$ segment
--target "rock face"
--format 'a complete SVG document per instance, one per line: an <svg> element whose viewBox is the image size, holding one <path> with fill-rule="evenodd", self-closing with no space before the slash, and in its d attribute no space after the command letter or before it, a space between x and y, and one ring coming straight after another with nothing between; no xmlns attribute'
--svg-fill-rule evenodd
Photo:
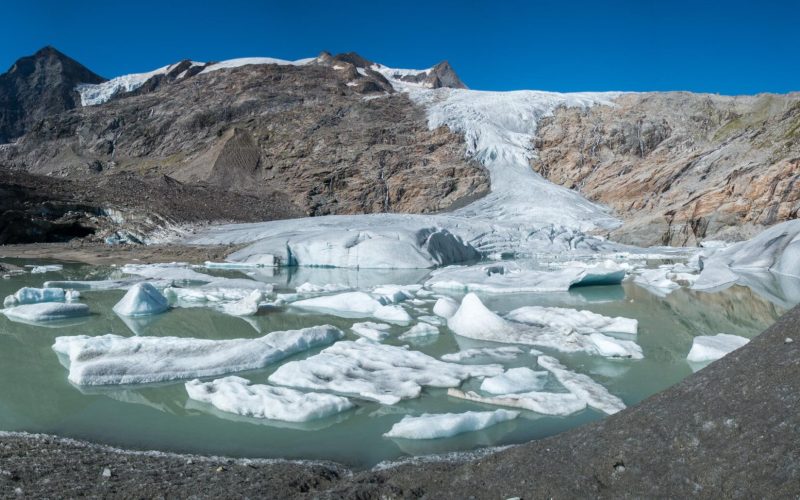
<svg viewBox="0 0 800 500"><path fill-rule="evenodd" d="M766 226L797 217L800 199L800 94L729 97L714 95L672 92L664 93L624 94L616 100L616 107L602 107L561 109L541 123L534 144L540 152L532 167L552 181L578 190L589 198L612 206L625 221L624 226L612 233L612 238L626 243L692 245L704 239L740 239L749 237Z"/></svg>
<svg viewBox="0 0 800 500"><path fill-rule="evenodd" d="M0 76L0 144L6 143L23 134L31 125L48 116L80 106L80 97L74 89L78 83L99 83L105 80L80 64L51 47L45 47L33 55L19 59L8 71Z"/></svg>
<svg viewBox="0 0 800 500"><path fill-rule="evenodd" d="M385 212L432 212L446 209L463 200L477 197L489 191L488 173L481 166L466 159L463 139L444 127L429 131L424 111L413 104L405 94L395 93L385 77L367 67L372 64L355 53L336 55L323 54L309 65L258 64L201 73L201 66L190 67L192 74L184 73L180 64L167 73L153 77L136 90L115 96L108 102L95 106L75 107L76 100L32 123L24 136L0 149L0 169L73 180L92 185L108 179L157 179L163 176L185 186L199 186L256 198L256 204L280 205L271 218L291 216ZM136 200L127 199L125 205L143 205Z"/></svg>

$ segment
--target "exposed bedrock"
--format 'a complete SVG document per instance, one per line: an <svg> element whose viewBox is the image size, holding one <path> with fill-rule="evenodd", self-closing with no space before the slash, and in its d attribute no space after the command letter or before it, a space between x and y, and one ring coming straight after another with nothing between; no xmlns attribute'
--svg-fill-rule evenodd
<svg viewBox="0 0 800 500"><path fill-rule="evenodd" d="M743 96L736 97L678 92L625 94L617 99L615 107L561 108L540 123L534 143L539 155L532 163L533 168L553 182L578 190L590 199L610 205L626 223L610 235L621 242L645 245L657 244L692 245L704 239L741 239L750 237L767 226L798 217L800 201L800 94Z"/></svg>
<svg viewBox="0 0 800 500"><path fill-rule="evenodd" d="M448 209L489 192L489 178L484 168L466 158L463 138L444 127L429 131L424 110L411 102L407 95L394 92L384 77L375 71L358 67L358 54L333 56L322 54L316 63L301 66L266 64L237 67L175 79L163 77L127 94L119 94L106 103L51 113L32 121L25 134L8 144L0 145L0 169L91 182L111 176L129 175L137 178L166 176L186 185L200 185L255 197L256 204L287 200L294 215L356 214L381 212L426 213ZM225 220L222 216L208 220Z"/></svg>

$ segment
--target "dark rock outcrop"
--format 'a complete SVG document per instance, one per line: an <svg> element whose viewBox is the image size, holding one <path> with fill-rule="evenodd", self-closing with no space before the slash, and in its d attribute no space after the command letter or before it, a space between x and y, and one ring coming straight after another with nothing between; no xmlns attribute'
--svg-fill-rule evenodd
<svg viewBox="0 0 800 500"><path fill-rule="evenodd" d="M45 118L80 106L80 96L75 90L76 85L83 83L97 84L106 81L82 65L51 47L45 47L31 56L24 57L15 62L7 72L0 75L0 144L8 142L22 135L35 123Z"/></svg>

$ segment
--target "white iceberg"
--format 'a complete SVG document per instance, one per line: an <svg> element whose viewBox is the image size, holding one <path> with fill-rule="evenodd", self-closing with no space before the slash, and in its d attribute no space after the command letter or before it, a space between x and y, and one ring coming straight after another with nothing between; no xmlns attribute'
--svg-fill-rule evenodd
<svg viewBox="0 0 800 500"><path fill-rule="evenodd" d="M366 292L346 292L340 294L323 296L300 300L290 303L293 307L325 313L347 318L371 316L385 321L405 323L412 321L410 316L401 306L386 305Z"/></svg>
<svg viewBox="0 0 800 500"><path fill-rule="evenodd" d="M31 266L31 274L41 274L49 272L55 272L63 270L63 266L56 264L54 265L45 265Z"/></svg>
<svg viewBox="0 0 800 500"><path fill-rule="evenodd" d="M620 284L625 277L626 271L623 267L611 261L590 265L577 263L573 266L557 270L544 270L524 269L515 264L507 263L470 266L454 266L434 271L425 286L436 289L492 293L555 292L566 291L575 286L606 285Z"/></svg>
<svg viewBox="0 0 800 500"><path fill-rule="evenodd" d="M537 413L545 415L566 416L585 409L587 405L585 401L571 392L559 393L533 391L525 393L515 393L496 396L482 396L473 391L463 391L451 388L448 392L448 396L484 404L503 406L525 409Z"/></svg>
<svg viewBox="0 0 800 500"><path fill-rule="evenodd" d="M374 287L371 292L373 296L377 296L382 303L387 304L395 304L413 299L417 291L421 289L421 285L401 285L387 284Z"/></svg>
<svg viewBox="0 0 800 500"><path fill-rule="evenodd" d="M439 335L439 330L437 327L427 323L422 322L415 325L411 328L399 336L399 340L404 340L413 339L421 337L426 337Z"/></svg>
<svg viewBox="0 0 800 500"><path fill-rule="evenodd" d="M69 380L78 385L136 384L221 375L236 372L263 368L296 353L335 342L344 335L339 329L326 325L297 330L277 331L256 339L213 340L190 338L166 337L122 337L117 335L57 337L53 349L68 358L69 364Z"/></svg>
<svg viewBox="0 0 800 500"><path fill-rule="evenodd" d="M424 414L417 417L407 416L393 426L390 431L384 434L385 437L411 439L432 439L449 437L463 433L481 430L503 422L515 419L519 416L519 412L504 410L496 410L494 411L470 411L462 413L430 414Z"/></svg>
<svg viewBox="0 0 800 500"><path fill-rule="evenodd" d="M114 312L122 316L134 317L139 316L144 316L163 313L169 309L169 304L167 299L150 283L144 282L132 286L125 295L113 308Z"/></svg>
<svg viewBox="0 0 800 500"><path fill-rule="evenodd" d="M186 263L172 262L174 263L140 264L127 264L120 268L120 271L125 274L135 275L150 279L169 280L183 282L196 282L207 283L219 279L217 277L195 271Z"/></svg>
<svg viewBox="0 0 800 500"><path fill-rule="evenodd" d="M555 359L549 356L539 356L536 361L541 367L551 372L561 385L576 396L586 402L587 405L591 407L609 414L617 413L625 408L624 402L619 398L609 393L607 389L590 378L586 375L573 372L569 370Z"/></svg>
<svg viewBox="0 0 800 500"><path fill-rule="evenodd" d="M243 317L255 315L259 311L259 307L266 298L265 293L261 290L252 290L249 295L234 302L221 304L221 310L226 314Z"/></svg>
<svg viewBox="0 0 800 500"><path fill-rule="evenodd" d="M747 344L749 339L739 336L721 333L713 336L698 336L694 337L691 349L687 356L687 360L691 362L706 362L719 359L731 352Z"/></svg>
<svg viewBox="0 0 800 500"><path fill-rule="evenodd" d="M321 285L313 284L309 282L306 282L296 287L296 292L300 294L329 293L345 291L351 288L349 286L342 284L333 284L335 283Z"/></svg>
<svg viewBox="0 0 800 500"><path fill-rule="evenodd" d="M567 328L577 333L587 335L594 333L623 333L635 335L638 331L638 320L622 317L611 317L605 316L585 310L577 310L568 308L554 307L526 306L513 310L505 315L506 319L522 323L559 328Z"/></svg>
<svg viewBox="0 0 800 500"><path fill-rule="evenodd" d="M67 295L67 291L61 288L43 288L23 287L13 294L6 296L3 303L5 307L11 307L19 305L31 304L47 302L63 302L67 300L73 300L77 298L74 294Z"/></svg>
<svg viewBox="0 0 800 500"><path fill-rule="evenodd" d="M375 318L386 321L402 324L406 324L411 323L412 319L408 312L400 306L394 305L379 306L372 314Z"/></svg>
<svg viewBox="0 0 800 500"><path fill-rule="evenodd" d="M469 377L492 376L502 373L503 369L498 365L463 365L443 362L417 351L366 341L340 341L316 355L304 360L289 362L279 367L269 378L270 382L278 385L333 392L345 395L350 395L390 405L406 399L419 397L422 387L456 387Z"/></svg>
<svg viewBox="0 0 800 500"><path fill-rule="evenodd" d="M465 296L459 309L448 321L448 326L456 334L467 338L495 342L530 345L555 349L565 353L582 352L610 357L627 357L635 359L644 358L641 348L634 341L618 339L599 333L588 324L581 325L580 330L584 332L595 332L588 335L581 334L571 326L577 315L583 317L582 312L559 308L519 308L512 318L529 321L530 325L510 321L489 310L473 292ZM609 318L586 312L587 321L593 322L602 327L612 326L616 328L631 330L633 326L632 320ZM544 321L549 319L553 324Z"/></svg>
<svg viewBox="0 0 800 500"><path fill-rule="evenodd" d="M133 279L115 280L75 280L47 281L43 283L44 288L60 288L78 290L111 290L120 289L127 290L132 286L143 281L142 277ZM150 282L158 287L165 286L169 286L171 281L156 280Z"/></svg>
<svg viewBox="0 0 800 500"><path fill-rule="evenodd" d="M478 358L490 358L502 360L511 360L526 352L518 346L502 346L504 347L486 348L476 348L468 349L454 353L444 354L440 359L450 362L463 362Z"/></svg>
<svg viewBox="0 0 800 500"><path fill-rule="evenodd" d="M348 399L330 394L314 393L304 393L293 389L262 384L253 384L248 380L234 376L231 376L209 382L202 382L196 379L184 384L190 399L210 404L222 411L249 417L278 420L290 422L306 422L334 415L355 407Z"/></svg>
<svg viewBox="0 0 800 500"><path fill-rule="evenodd" d="M88 316L90 313L89 307L85 304L73 303L44 302L42 303L27 304L4 309L2 311L8 319L34 323Z"/></svg>
<svg viewBox="0 0 800 500"><path fill-rule="evenodd" d="M646 289L655 295L661 297L665 297L672 292L681 286L670 278L670 268L664 268L648 269L642 271L634 277L633 282L641 287Z"/></svg>
<svg viewBox="0 0 800 500"><path fill-rule="evenodd" d="M543 371L535 371L526 367L510 368L502 374L492 377L485 378L480 387L481 391L496 395L536 391L540 390L545 386L549 372Z"/></svg>
<svg viewBox="0 0 800 500"><path fill-rule="evenodd" d="M448 319L453 316L459 307L459 303L455 300L451 298L447 297L440 297L436 302L433 308L433 313L438 316L443 318Z"/></svg>
<svg viewBox="0 0 800 500"><path fill-rule="evenodd" d="M362 337L379 342L389 337L390 333L389 331L391 326L387 324L370 322L362 322L358 323L354 323L351 328L353 332Z"/></svg>

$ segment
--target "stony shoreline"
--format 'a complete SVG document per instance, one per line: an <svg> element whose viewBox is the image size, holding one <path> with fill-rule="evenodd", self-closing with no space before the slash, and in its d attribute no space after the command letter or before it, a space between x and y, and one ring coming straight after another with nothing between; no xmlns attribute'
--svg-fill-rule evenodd
<svg viewBox="0 0 800 500"><path fill-rule="evenodd" d="M232 459L151 452L132 452L51 436L11 433L0 434L0 497L151 497L382 498L450 498L695 497L704 498L765 497L796 497L800 492L800 387L800 307L796 307L746 346L662 392L618 414L550 438L458 460L411 460L366 471L354 471L336 463Z"/></svg>

